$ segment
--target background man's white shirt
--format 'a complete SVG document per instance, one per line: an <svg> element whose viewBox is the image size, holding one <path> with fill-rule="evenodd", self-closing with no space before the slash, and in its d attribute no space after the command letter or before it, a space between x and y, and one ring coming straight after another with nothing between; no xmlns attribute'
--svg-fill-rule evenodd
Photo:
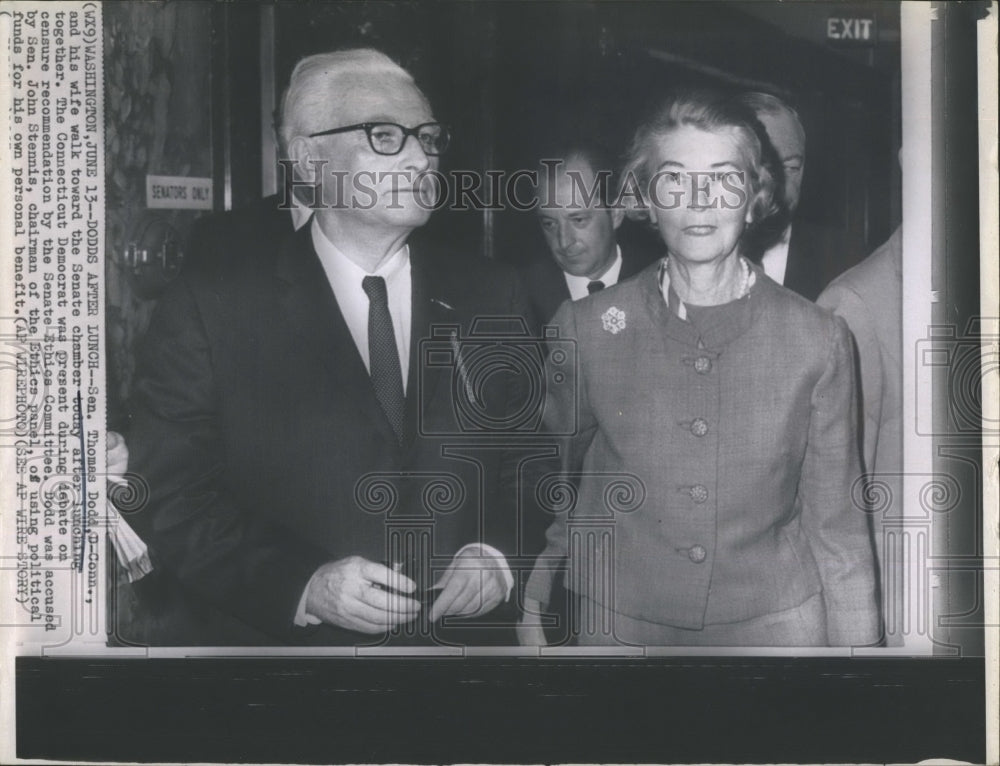
<svg viewBox="0 0 1000 766"><path fill-rule="evenodd" d="M781 240L764 252L761 263L766 275L778 284L783 285L786 272L791 230L791 224L785 230Z"/></svg>
<svg viewBox="0 0 1000 766"><path fill-rule="evenodd" d="M594 278L575 276L563 271L564 277L572 300L578 300L589 295L588 284L594 281L601 281L605 288L614 285L618 282L622 265L622 257L620 247L616 245L616 256L611 264L602 275Z"/></svg>

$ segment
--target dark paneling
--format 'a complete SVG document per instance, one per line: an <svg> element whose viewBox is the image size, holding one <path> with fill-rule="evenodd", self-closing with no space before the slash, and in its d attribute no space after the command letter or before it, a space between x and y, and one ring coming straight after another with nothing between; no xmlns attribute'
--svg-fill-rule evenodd
<svg viewBox="0 0 1000 766"><path fill-rule="evenodd" d="M243 208L261 198L261 136L260 113L261 85L259 56L260 12L256 3L218 3L213 6L212 85L213 101L220 113L214 125L216 195L215 210Z"/></svg>

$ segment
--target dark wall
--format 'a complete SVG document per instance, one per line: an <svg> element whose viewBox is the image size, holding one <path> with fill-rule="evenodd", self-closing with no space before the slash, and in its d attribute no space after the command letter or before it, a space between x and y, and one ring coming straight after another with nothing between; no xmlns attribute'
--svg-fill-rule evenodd
<svg viewBox="0 0 1000 766"><path fill-rule="evenodd" d="M589 130L616 149L623 149L643 109L666 87L686 83L713 83L773 90L798 105L808 132L807 173L799 215L804 219L846 228L859 243L848 262L855 263L888 237L898 220L899 196L893 135L898 132L898 5L880 4L878 50L834 49L819 37L829 15L845 4L811 3L811 12L796 11L796 24L783 28L753 13L756 3L538 2L349 3L276 5L274 19L276 90L282 90L298 57L340 46L369 45L382 49L411 70L428 93L440 118L454 125L456 140L444 168L515 170L531 166L545 134L566 125ZM440 211L428 227L440 238L515 262L530 258L542 245L532 215L507 210L491 213Z"/></svg>

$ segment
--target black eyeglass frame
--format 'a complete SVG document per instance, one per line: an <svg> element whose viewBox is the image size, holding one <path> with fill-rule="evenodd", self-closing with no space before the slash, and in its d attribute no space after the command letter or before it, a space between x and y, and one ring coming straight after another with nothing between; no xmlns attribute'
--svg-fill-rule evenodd
<svg viewBox="0 0 1000 766"><path fill-rule="evenodd" d="M363 130L367 136L369 144L373 151L384 156L395 156L402 152L410 135L416 138L422 149L429 156L439 156L445 153L450 143L450 130L446 124L434 121L420 124L410 129L397 123L379 121L381 122L366 122L322 131L310 134L306 137L312 138L339 134L359 130ZM375 146L372 135L372 131L379 126L391 126L401 130L403 137L398 150L394 152L381 151ZM419 131L430 126L440 127L442 131L441 135L445 136L445 149L439 152L430 151L420 138Z"/></svg>

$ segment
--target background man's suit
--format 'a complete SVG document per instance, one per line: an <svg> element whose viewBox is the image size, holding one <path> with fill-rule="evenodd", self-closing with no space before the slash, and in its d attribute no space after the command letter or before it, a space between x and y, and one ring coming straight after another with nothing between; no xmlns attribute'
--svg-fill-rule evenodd
<svg viewBox="0 0 1000 766"><path fill-rule="evenodd" d="M853 250L848 237L843 230L796 220L792 226L784 281L782 285L814 302L826 285L849 267Z"/></svg>
<svg viewBox="0 0 1000 766"><path fill-rule="evenodd" d="M446 559L467 543L481 541L508 552L515 528L513 488L501 491L502 449L484 450L464 459L443 454L443 447L463 442L461 437L425 435L460 433L456 420L454 366L421 366L421 343L434 325L455 325L460 340L478 315L525 316L526 308L516 278L488 262L442 258L411 247L413 315L404 440L398 445L313 247L308 226L290 235L291 225L276 217L272 225L242 229L220 225L208 232L233 234L228 247L208 253L223 240L207 235L189 269L160 303L141 352L129 445L132 471L150 484L149 507L129 519L149 543L156 566L207 616L191 643L368 643L378 638L326 626L293 628L297 605L312 574L323 563L352 554L387 562L385 503L398 493L393 521L419 523L428 504L445 508L433 515L435 555ZM494 417L514 405L515 385L495 378L485 396ZM424 494L434 479L448 483L458 494ZM216 609L225 613L225 630L214 631ZM373 473L386 474L387 496L380 487Z"/></svg>
<svg viewBox="0 0 1000 766"><path fill-rule="evenodd" d="M817 303L844 318L852 332L857 356L862 409L864 470L890 489L890 498L902 498L903 456L902 344L902 230L899 226L888 240L863 261L837 278L824 290ZM900 609L903 595L899 557L886 558L885 552L887 528L892 529L900 511L898 502L872 518L875 543L882 572L886 613ZM886 637L888 645L900 645L902 631L897 628Z"/></svg>
<svg viewBox="0 0 1000 766"><path fill-rule="evenodd" d="M552 318L561 304L571 296L563 272L549 254L538 258L526 266L521 273L535 317L542 322L547 322ZM642 250L621 245L622 265L619 277L619 282L634 276L651 263L653 258Z"/></svg>

